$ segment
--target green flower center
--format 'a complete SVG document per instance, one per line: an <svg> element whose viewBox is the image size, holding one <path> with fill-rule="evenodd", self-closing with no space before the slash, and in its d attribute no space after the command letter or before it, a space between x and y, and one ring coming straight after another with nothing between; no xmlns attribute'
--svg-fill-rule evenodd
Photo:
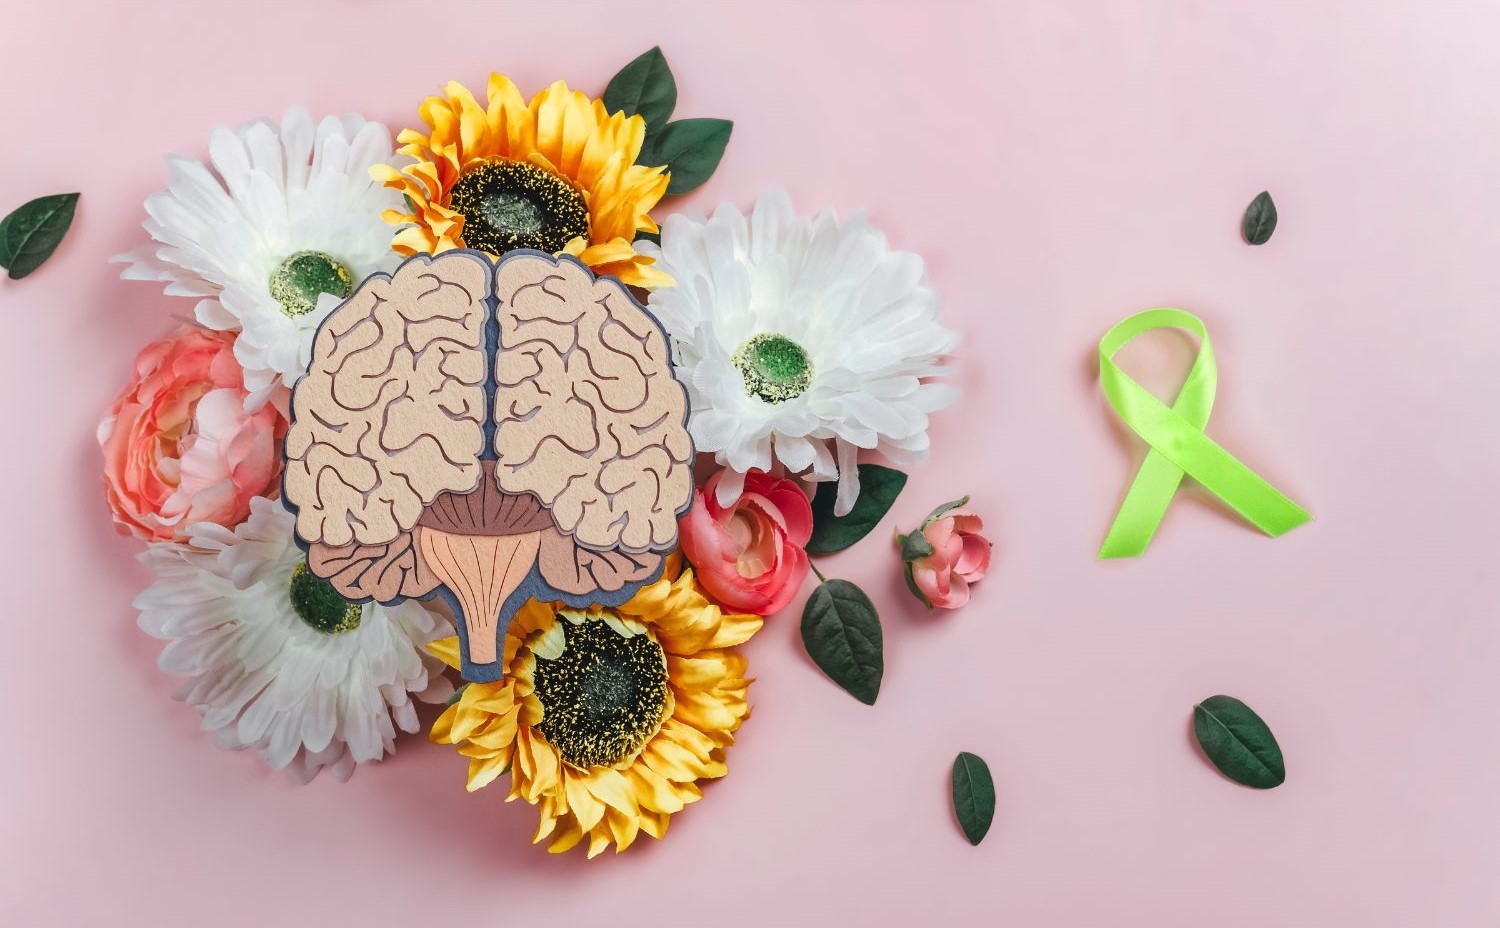
<svg viewBox="0 0 1500 928"><path fill-rule="evenodd" d="M779 403L800 396L810 386L814 373L813 365L807 353L800 345L783 335L775 333L762 333L751 338L738 348L732 356L732 361L741 372L747 393L769 403Z"/></svg>
<svg viewBox="0 0 1500 928"><path fill-rule="evenodd" d="M566 614L559 617L566 641L562 654L553 660L537 656L534 676L535 690L544 710L538 729L568 763L580 768L614 765L637 754L660 728L666 708L668 682L664 653L660 645L647 633L625 638L604 621L587 616L576 623Z"/></svg>
<svg viewBox="0 0 1500 928"><path fill-rule="evenodd" d="M329 583L317 577L304 562L297 565L292 572L289 588L290 600L293 608L304 623L321 634L335 635L355 630L359 627L362 616L362 606L348 602L335 591Z"/></svg>
<svg viewBox="0 0 1500 928"><path fill-rule="evenodd" d="M494 228L506 230L516 235L532 235L542 230L545 224L545 217L540 207L532 200L523 194L512 191L499 191L486 199L481 206L485 220Z"/></svg>
<svg viewBox="0 0 1500 928"><path fill-rule="evenodd" d="M313 311L322 293L332 294L343 300L351 295L356 285L349 268L328 254L316 251L299 251L285 258L272 273L269 283L269 289L272 296L281 306L283 313L292 319Z"/></svg>
<svg viewBox="0 0 1500 928"><path fill-rule="evenodd" d="M589 213L584 196L564 178L530 163L491 158L468 170L456 181L450 195L449 207L464 216L462 235L464 245L499 256L517 249L535 249L551 254L559 253L572 239L589 234Z"/></svg>

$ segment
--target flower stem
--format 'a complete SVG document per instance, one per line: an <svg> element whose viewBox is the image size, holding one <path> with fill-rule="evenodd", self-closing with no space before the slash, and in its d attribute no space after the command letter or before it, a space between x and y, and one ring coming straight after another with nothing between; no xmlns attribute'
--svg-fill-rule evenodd
<svg viewBox="0 0 1500 928"><path fill-rule="evenodd" d="M809 566L814 574L815 574L821 583L828 583L827 579L819 569L809 559Z"/></svg>

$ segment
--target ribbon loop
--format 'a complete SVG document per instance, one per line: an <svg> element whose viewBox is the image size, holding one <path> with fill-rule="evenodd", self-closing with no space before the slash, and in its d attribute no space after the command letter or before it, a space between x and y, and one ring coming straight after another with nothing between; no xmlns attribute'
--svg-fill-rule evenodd
<svg viewBox="0 0 1500 928"><path fill-rule="evenodd" d="M1127 493L1099 553L1100 558L1134 557L1144 553L1184 476L1190 476L1267 535L1276 537L1312 519L1310 515L1204 434L1216 393L1217 367L1206 328L1198 317L1178 309L1158 308L1134 314L1107 331L1099 345L1100 381L1105 395L1124 423L1151 447ZM1135 337L1159 328L1181 328L1199 336L1200 350L1171 408L1124 373L1113 361L1113 356Z"/></svg>

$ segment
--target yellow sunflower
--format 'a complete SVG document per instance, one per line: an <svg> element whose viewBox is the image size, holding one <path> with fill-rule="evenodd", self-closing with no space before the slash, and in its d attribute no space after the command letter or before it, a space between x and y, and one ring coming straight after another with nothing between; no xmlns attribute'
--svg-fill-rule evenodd
<svg viewBox="0 0 1500 928"><path fill-rule="evenodd" d="M402 169L380 164L371 169L372 178L405 194L410 211L386 210L386 220L400 226L391 247L400 254L436 253L459 247L475 248L497 256L518 248L573 254L600 274L612 274L631 286L650 287L671 283L670 277L651 267L655 260L635 252L632 243L638 233L659 231L649 212L666 192L669 178L665 168L636 165L647 128L642 117L608 113L604 105L560 81L534 96L528 105L513 82L501 74L490 75L487 106L481 106L466 87L450 81L443 96L428 97L418 110L429 134L406 128L398 137L400 152L416 161Z"/></svg>
<svg viewBox="0 0 1500 928"><path fill-rule="evenodd" d="M588 857L596 856L613 841L622 852L643 832L661 839L671 815L701 797L699 781L726 775L725 751L748 712L746 661L735 648L762 627L761 617L723 612L706 598L688 569L673 578L676 565L621 607L578 610L536 601L528 602L513 618L504 643L505 678L494 683L471 683L434 724L430 736L433 742L457 745L469 759L468 790L478 790L509 769L512 779L507 801L522 798L539 808L540 820L534 843L552 837L548 850L559 854L588 837ZM458 640L450 637L428 647L450 666L459 667Z"/></svg>

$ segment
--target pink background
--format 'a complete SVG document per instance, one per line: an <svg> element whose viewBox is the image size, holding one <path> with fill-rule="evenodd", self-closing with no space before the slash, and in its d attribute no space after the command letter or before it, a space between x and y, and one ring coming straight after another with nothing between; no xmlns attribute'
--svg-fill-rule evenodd
<svg viewBox="0 0 1500 928"><path fill-rule="evenodd" d="M1495 532L1500 516L1494 370L1500 257L1500 10L1455 4L1242 5L624 4L199 6L56 4L0 9L0 59L6 80L0 208L63 189L84 191L76 227L52 262L27 281L0 281L0 385L9 452L0 462L10 536L3 565L11 643L0 651L0 923L171 926L497 924L911 925L1482 926L1500 921ZM218 752L154 666L157 646L136 629L130 600L147 578L106 523L93 428L142 346L192 305L118 278L106 258L140 242L141 200L164 181L163 153L203 155L210 127L279 113L292 102L410 125L419 99L451 76L477 87L496 68L533 90L560 76L591 91L652 42L663 45L682 84L678 115L733 117L737 129L721 173L674 209L749 201L768 185L787 185L802 210L867 208L896 245L925 255L951 324L963 329L962 404L936 421L935 448L875 538L822 566L871 590L885 620L887 676L877 707L862 707L818 674L799 646L795 609L750 643L755 711L730 759L734 774L673 822L670 840L590 863L530 847L534 810L463 790L464 761L416 736L349 783L297 787L249 755ZM1316 523L1272 542L1198 498L1178 498L1148 557L1104 564L1093 558L1140 451L1120 435L1094 384L1092 346L1112 322L1149 305L1181 305L1206 319L1220 357L1222 388L1209 432L1316 514ZM998 535L998 567L965 612L928 616L904 595L885 537L938 502L968 490ZM1219 691L1244 698L1273 725L1288 758L1289 782L1270 793L1238 788L1208 767L1189 741L1190 705ZM998 820L979 849L961 839L947 804L948 764L960 748L986 756L999 784ZM1188 351L1165 335L1126 359L1143 378L1169 385L1185 368ZM1242 208L1267 187L1283 217L1270 244L1251 249L1236 234Z"/></svg>

